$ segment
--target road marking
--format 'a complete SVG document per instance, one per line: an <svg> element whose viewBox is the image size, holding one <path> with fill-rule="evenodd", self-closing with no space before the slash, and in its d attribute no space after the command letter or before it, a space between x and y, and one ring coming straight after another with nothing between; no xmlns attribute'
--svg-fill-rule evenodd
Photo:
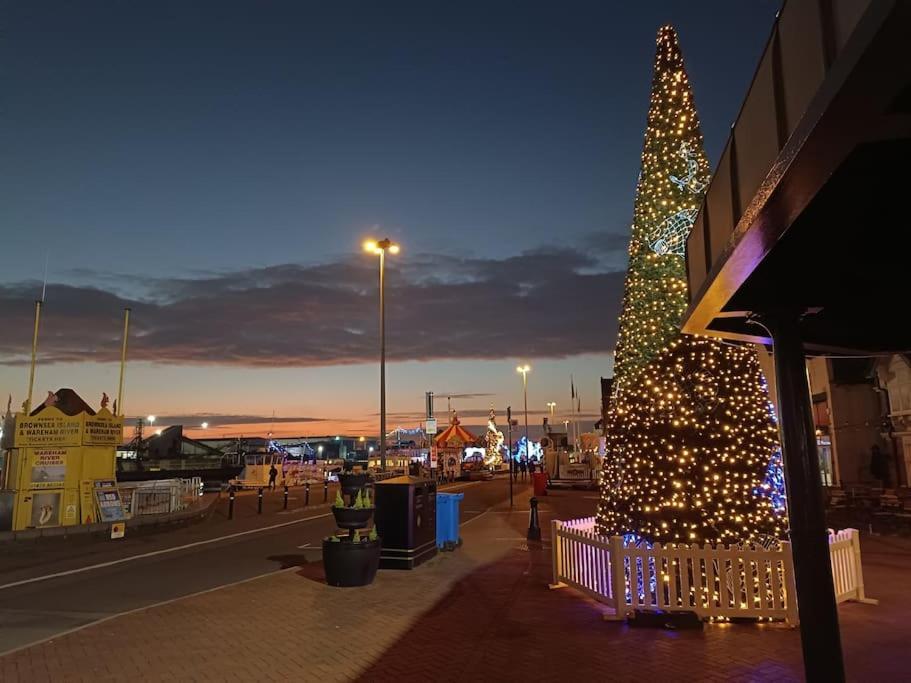
<svg viewBox="0 0 911 683"><path fill-rule="evenodd" d="M495 510L497 511L491 510L494 514L529 514L531 510L525 509L527 510ZM547 515L554 514L553 511L545 510L538 508L538 515Z"/></svg>
<svg viewBox="0 0 911 683"><path fill-rule="evenodd" d="M439 487L437 491L443 491L456 490L473 486L483 483L479 481L474 481L476 482L471 482L462 484L444 485L448 487L446 488Z"/></svg>
<svg viewBox="0 0 911 683"><path fill-rule="evenodd" d="M30 578L0 585L0 591L7 589L62 577L126 563L137 560L210 544L222 541L271 530L331 516L331 512L323 514L276 524L265 527L244 531L173 547L130 556L92 565ZM480 480L451 486L445 490L464 488L480 484ZM476 519L486 512L471 519Z"/></svg>
<svg viewBox="0 0 911 683"><path fill-rule="evenodd" d="M1 590L43 581L125 563L140 559L161 555L210 544L217 542L301 523L331 516L331 512L323 514L276 524L265 527L234 533L214 538L130 556L92 565L21 580L2 585L0 585Z"/></svg>
<svg viewBox="0 0 911 683"><path fill-rule="evenodd" d="M490 512L489 508L488 510L483 511L482 513L475 516L470 519L460 522L460 526L466 525L467 524L484 516Z"/></svg>
<svg viewBox="0 0 911 683"><path fill-rule="evenodd" d="M309 543L304 544L296 547L299 549L303 549L308 548L312 545Z"/></svg>
<svg viewBox="0 0 911 683"><path fill-rule="evenodd" d="M293 571L298 571L301 567L296 566L268 572L229 583L216 586L196 592L153 603L122 612L115 613L73 628L61 631L40 639L0 652L1 657L45 643L121 617L188 599L275 575ZM99 568L125 563L134 560L176 551L282 527L331 516L331 512L324 514L277 524L266 527L231 534L220 537L127 557L112 561L1 585L0 590L17 586L84 572ZM492 512L490 507L470 519L460 522L460 527ZM463 486L475 485L483 482L472 482ZM309 543L297 547L303 549L309 547ZM525 540L519 538L507 540Z"/></svg>
<svg viewBox="0 0 911 683"><path fill-rule="evenodd" d="M47 637L0 652L1 657L60 638L120 617L166 605L186 599L196 597L270 576L298 570L301 568L297 566L284 569L280 569L233 582L146 605L107 616L67 630L61 631Z"/></svg>

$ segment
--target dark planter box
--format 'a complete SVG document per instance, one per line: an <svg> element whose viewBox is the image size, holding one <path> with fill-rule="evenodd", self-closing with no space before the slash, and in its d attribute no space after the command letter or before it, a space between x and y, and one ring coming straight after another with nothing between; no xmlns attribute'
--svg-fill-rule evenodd
<svg viewBox="0 0 911 683"><path fill-rule="evenodd" d="M360 529L365 527L373 514L375 507L357 509L353 508L345 508L333 507L332 510L339 528L348 529Z"/></svg>
<svg viewBox="0 0 911 683"><path fill-rule="evenodd" d="M355 543L345 539L335 542L328 540L323 540L323 561L326 579L328 585L339 587L352 587L369 585L374 581L379 565L381 545L381 538L373 541L369 540Z"/></svg>
<svg viewBox="0 0 911 683"><path fill-rule="evenodd" d="M366 486L370 481L370 473L340 473L338 477L342 493L349 496L355 494Z"/></svg>

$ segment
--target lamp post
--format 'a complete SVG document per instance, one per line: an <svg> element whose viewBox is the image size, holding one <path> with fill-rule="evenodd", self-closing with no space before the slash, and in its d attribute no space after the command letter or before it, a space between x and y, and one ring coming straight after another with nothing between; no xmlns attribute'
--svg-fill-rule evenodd
<svg viewBox="0 0 911 683"><path fill-rule="evenodd" d="M385 401L385 296L384 292L385 274L385 256L387 251L391 254L399 254L400 246L387 238L379 241L371 240L365 241L363 245L365 251L379 256L379 302L380 324L380 457L381 471L386 472L386 429L385 422L386 418Z"/></svg>
<svg viewBox="0 0 911 683"><path fill-rule="evenodd" d="M525 431L526 445L526 459L531 462L529 437L528 424L527 390L527 374L532 370L528 364L516 367L517 372L522 374L523 382Z"/></svg>
<svg viewBox="0 0 911 683"><path fill-rule="evenodd" d="M550 410L550 414L551 418L553 418L555 414L555 410L556 404L555 402L548 402L546 405L548 406Z"/></svg>

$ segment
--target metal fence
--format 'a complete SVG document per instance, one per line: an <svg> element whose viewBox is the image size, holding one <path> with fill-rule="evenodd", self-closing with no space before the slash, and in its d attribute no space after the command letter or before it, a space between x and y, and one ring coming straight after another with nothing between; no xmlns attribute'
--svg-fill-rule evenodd
<svg viewBox="0 0 911 683"><path fill-rule="evenodd" d="M198 501L203 492L203 485L201 477L155 480L140 482L132 482L119 485L122 501L129 516L133 517L143 515L171 513L186 509Z"/></svg>

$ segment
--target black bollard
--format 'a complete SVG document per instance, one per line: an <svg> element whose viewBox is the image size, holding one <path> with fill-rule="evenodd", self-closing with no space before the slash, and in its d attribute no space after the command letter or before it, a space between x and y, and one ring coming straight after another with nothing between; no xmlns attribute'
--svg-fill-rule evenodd
<svg viewBox="0 0 911 683"><path fill-rule="evenodd" d="M310 492L310 482L308 481L305 485L305 504L304 502L305 507L309 506Z"/></svg>
<svg viewBox="0 0 911 683"><path fill-rule="evenodd" d="M328 503L328 490L329 486L328 481L324 481L324 503Z"/></svg>
<svg viewBox="0 0 911 683"><path fill-rule="evenodd" d="M235 488L233 485L229 487L229 501L228 518L229 520L233 519L235 498Z"/></svg>
<svg viewBox="0 0 911 683"><path fill-rule="evenodd" d="M261 486L258 490L258 506L257 513L260 514L262 513L263 501L263 489Z"/></svg>
<svg viewBox="0 0 911 683"><path fill-rule="evenodd" d="M530 516L529 527L527 533L527 540L536 541L541 541L541 530L539 525L537 508L538 504L538 500L533 496L530 500Z"/></svg>
<svg viewBox="0 0 911 683"><path fill-rule="evenodd" d="M289 489L287 483L284 487L283 506L283 510L287 510L288 506L288 497Z"/></svg>

